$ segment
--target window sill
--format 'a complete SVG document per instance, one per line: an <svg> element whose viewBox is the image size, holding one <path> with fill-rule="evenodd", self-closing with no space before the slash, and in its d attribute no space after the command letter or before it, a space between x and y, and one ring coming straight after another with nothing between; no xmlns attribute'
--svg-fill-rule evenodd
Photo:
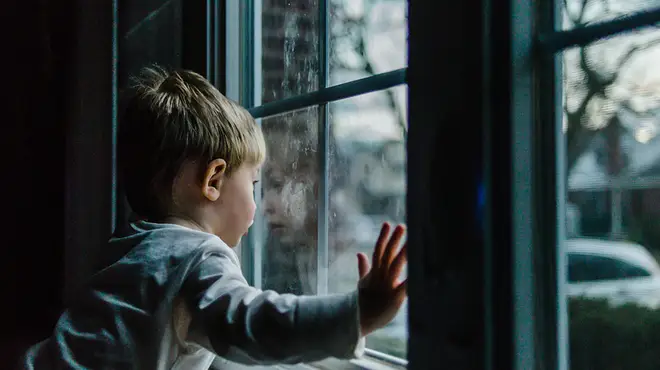
<svg viewBox="0 0 660 370"><path fill-rule="evenodd" d="M362 358L348 361L332 358L317 362L308 364L267 366L250 366L237 364L220 359L210 368L213 370L225 369L230 370L256 370L269 369L292 370L401 370L406 369L406 366L387 362L367 355Z"/></svg>
<svg viewBox="0 0 660 370"><path fill-rule="evenodd" d="M398 370L406 369L406 366L396 364L375 358L371 356L365 356L361 358L349 361L336 359L328 359L316 363L305 365L305 369L314 370Z"/></svg>

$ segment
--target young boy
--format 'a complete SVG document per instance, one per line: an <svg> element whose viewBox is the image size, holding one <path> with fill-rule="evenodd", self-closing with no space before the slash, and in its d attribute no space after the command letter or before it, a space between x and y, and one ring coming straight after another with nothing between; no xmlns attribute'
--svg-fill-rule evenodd
<svg viewBox="0 0 660 370"><path fill-rule="evenodd" d="M142 220L131 225L129 233L114 236L107 245L107 253L115 255L105 268L94 274L60 318L51 337L29 349L22 364L26 369L208 369L216 354L231 360L246 363L293 363L319 360L328 357L350 358L361 353L365 336L388 323L395 316L405 297L406 285L397 278L406 262L405 246L399 248L405 229L398 225L390 235L390 226L385 224L376 243L370 267L366 255L358 254L360 281L354 292L321 297L283 295L250 287L242 275L237 257L233 250L252 223L256 208L252 190L265 156L265 142L261 131L247 111L221 94L202 77L192 72L168 72L158 69L147 69L139 80L119 132L118 162L129 203Z"/></svg>

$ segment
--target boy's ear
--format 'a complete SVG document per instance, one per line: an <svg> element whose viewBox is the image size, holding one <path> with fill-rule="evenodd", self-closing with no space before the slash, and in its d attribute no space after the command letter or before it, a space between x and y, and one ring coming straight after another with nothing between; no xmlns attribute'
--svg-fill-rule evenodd
<svg viewBox="0 0 660 370"><path fill-rule="evenodd" d="M217 158L208 163L205 171L202 186L202 193L209 201L217 201L220 195L220 190L226 175L227 164L224 159Z"/></svg>

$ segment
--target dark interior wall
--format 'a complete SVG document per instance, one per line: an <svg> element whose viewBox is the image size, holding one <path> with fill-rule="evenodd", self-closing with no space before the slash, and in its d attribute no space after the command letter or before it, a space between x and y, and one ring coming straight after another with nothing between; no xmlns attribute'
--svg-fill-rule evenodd
<svg viewBox="0 0 660 370"><path fill-rule="evenodd" d="M145 65L156 63L169 67L187 67L203 73L206 66L206 0L188 0L184 8L182 0L157 1L101 0L43 0L29 1L9 0L3 3L1 19L4 71L0 102L3 115L0 148L4 161L0 188L4 197L3 220L0 224L5 255L0 261L3 303L8 320L1 335L0 367L14 363L26 348L48 336L63 307L65 292L72 293L79 282L90 273L97 255L112 231L113 157L114 108L113 83L117 83L119 99L129 77ZM113 28L117 20L117 61L113 55ZM184 28L184 22L195 24Z"/></svg>
<svg viewBox="0 0 660 370"><path fill-rule="evenodd" d="M127 91L131 83L131 77L137 75L142 68L155 64L165 68L175 69L180 68L190 69L204 75L208 73L207 64L210 63L219 69L218 61L211 53L211 49L207 48L207 41L211 36L207 29L207 17L209 13L221 15L221 11L216 11L208 6L212 5L221 8L220 1L192 0L144 0L140 1L130 0L118 0L118 72L117 76L119 125L121 122L121 115L125 100L128 96ZM118 227L125 226L129 216L130 210L122 194L121 184L118 186Z"/></svg>
<svg viewBox="0 0 660 370"><path fill-rule="evenodd" d="M118 0L118 33L117 37L118 45L117 81L118 93L118 120L120 125L123 106L128 95L126 91L131 83L131 77L137 74L144 67L154 64L167 68L176 68L181 67L182 35L182 0L146 0L142 1L126 0ZM130 210L123 195L121 184L118 184L118 227L125 227L128 221Z"/></svg>
<svg viewBox="0 0 660 370"><path fill-rule="evenodd" d="M0 144L3 159L1 188L3 197L3 220L0 224L4 256L0 261L4 326L1 335L0 362L4 366L12 362L25 344L35 341L46 335L60 309L63 280L65 197L65 133L67 129L67 99L71 90L70 75L75 10L71 1L56 1L42 0L30 1L8 0L3 3L1 16L3 68L1 110L3 114Z"/></svg>
<svg viewBox="0 0 660 370"><path fill-rule="evenodd" d="M144 66L155 63L165 67L180 67L182 58L181 54L182 48L182 0L146 0L142 1L126 0L119 0L119 15L118 24L119 44L118 83L120 90L127 86L130 76L135 74Z"/></svg>

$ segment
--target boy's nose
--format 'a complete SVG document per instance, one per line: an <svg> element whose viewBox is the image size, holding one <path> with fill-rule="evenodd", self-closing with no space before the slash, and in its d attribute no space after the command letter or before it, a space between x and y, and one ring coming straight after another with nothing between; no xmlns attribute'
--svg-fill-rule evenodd
<svg viewBox="0 0 660 370"><path fill-rule="evenodd" d="M272 195L271 196L270 192L266 192L264 195L262 203L263 211L266 216L271 216L276 213L275 212L275 208Z"/></svg>

